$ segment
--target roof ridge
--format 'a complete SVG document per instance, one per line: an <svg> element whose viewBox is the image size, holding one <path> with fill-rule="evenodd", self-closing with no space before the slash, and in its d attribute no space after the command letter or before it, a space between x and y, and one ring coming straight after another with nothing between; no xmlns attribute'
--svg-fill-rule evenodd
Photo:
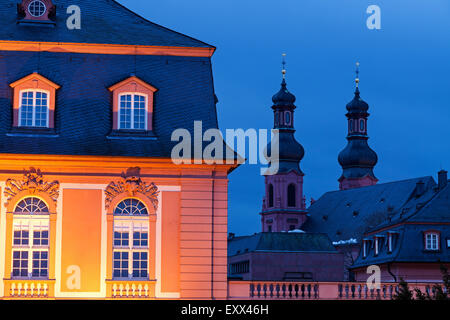
<svg viewBox="0 0 450 320"><path fill-rule="evenodd" d="M431 176L424 176L422 177L421 177L406 179L394 181L387 182L374 185L356 188L344 190L342 190L328 191L323 195L328 194L340 192L350 192L356 190L360 190L364 189L365 190L371 188L375 188L381 186L383 186L396 183L400 183L417 180L424 179L433 179L433 177Z"/></svg>
<svg viewBox="0 0 450 320"><path fill-rule="evenodd" d="M216 47L205 42L177 31L174 30L151 21L123 5L117 0L112 0L112 2L116 4L130 13L136 16L144 21L153 25L159 28L163 29L167 31L176 33L182 36L198 42L203 44L211 48L217 49L216 48Z"/></svg>

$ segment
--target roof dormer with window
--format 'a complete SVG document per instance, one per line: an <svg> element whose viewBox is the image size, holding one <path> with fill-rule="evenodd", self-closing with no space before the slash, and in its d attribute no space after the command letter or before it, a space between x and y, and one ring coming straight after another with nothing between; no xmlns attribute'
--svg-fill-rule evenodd
<svg viewBox="0 0 450 320"><path fill-rule="evenodd" d="M154 94L157 90L156 88L134 76L129 77L129 78L114 85L109 88L113 95L112 99L113 103L112 107L113 119L113 136L132 135L143 135L145 136L152 135L153 127L153 118Z"/></svg>
<svg viewBox="0 0 450 320"><path fill-rule="evenodd" d="M51 0L24 0L17 5L18 17L18 24L33 25L54 26L55 24L54 19L56 15L56 7Z"/></svg>
<svg viewBox="0 0 450 320"><path fill-rule="evenodd" d="M55 119L54 119L56 100L56 91L61 87L38 73L34 73L25 77L10 84L10 86L13 90L13 131L18 132L23 131L29 133L51 131L55 128Z"/></svg>

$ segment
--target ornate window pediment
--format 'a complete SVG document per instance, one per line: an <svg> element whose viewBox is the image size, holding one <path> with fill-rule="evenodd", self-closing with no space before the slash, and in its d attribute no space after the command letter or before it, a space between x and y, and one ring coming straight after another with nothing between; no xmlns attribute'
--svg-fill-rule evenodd
<svg viewBox="0 0 450 320"><path fill-rule="evenodd" d="M127 171L122 173L120 181L110 183L105 190L106 199L105 200L105 207L107 210L110 208L111 204L116 197L120 195L125 195L128 197L134 197L138 194L144 195L150 200L153 207L156 210L158 206L158 196L159 192L157 186L153 183L148 184L142 181L140 177L140 168L136 167L127 169Z"/></svg>
<svg viewBox="0 0 450 320"><path fill-rule="evenodd" d="M38 169L30 168L30 170L25 170L23 180L7 179L4 194L6 198L5 206L8 206L13 198L24 192L29 195L35 195L40 193L44 193L53 201L56 207L57 200L59 196L59 181L48 182L44 181L42 172Z"/></svg>

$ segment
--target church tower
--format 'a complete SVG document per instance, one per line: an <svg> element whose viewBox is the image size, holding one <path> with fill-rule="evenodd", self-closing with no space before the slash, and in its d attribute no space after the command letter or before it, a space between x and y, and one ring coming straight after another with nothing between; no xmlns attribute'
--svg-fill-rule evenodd
<svg viewBox="0 0 450 320"><path fill-rule="evenodd" d="M348 143L346 147L339 155L338 160L343 169L343 173L339 179L340 189L343 190L368 186L375 185L378 181L373 172L373 169L378 161L377 155L368 145L368 133L367 128L369 113L368 114L369 105L361 99L359 88L359 63L357 63L356 78L356 89L354 98L346 107L348 112L346 116L348 119L348 135L347 137Z"/></svg>
<svg viewBox="0 0 450 320"><path fill-rule="evenodd" d="M306 208L305 199L303 195L303 180L304 174L301 170L299 165L305 154L304 149L295 139L294 135L295 131L294 126L294 114L296 97L287 90L285 62L283 58L283 78L280 91L273 96L274 129L279 130L279 149L278 172L273 175L265 175L265 195L261 214L262 228L262 232L279 232L300 229L306 219ZM270 154L270 144L268 150Z"/></svg>

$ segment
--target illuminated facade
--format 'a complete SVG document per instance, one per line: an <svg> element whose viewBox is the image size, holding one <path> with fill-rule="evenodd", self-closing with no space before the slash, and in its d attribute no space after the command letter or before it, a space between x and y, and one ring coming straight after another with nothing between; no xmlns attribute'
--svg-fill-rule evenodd
<svg viewBox="0 0 450 320"><path fill-rule="evenodd" d="M114 1L56 1L24 1L17 6L6 6L0 12L0 106L2 111L0 128L0 298L175 299L223 299L227 297L227 175L235 165L173 164L171 157L171 132L180 127L193 132L194 120L202 121L204 129L217 128L214 87L212 82L211 57L215 48L199 41L161 27L143 19ZM69 30L66 24L66 8L78 4L81 9L82 29ZM121 28L107 27L119 23Z"/></svg>

